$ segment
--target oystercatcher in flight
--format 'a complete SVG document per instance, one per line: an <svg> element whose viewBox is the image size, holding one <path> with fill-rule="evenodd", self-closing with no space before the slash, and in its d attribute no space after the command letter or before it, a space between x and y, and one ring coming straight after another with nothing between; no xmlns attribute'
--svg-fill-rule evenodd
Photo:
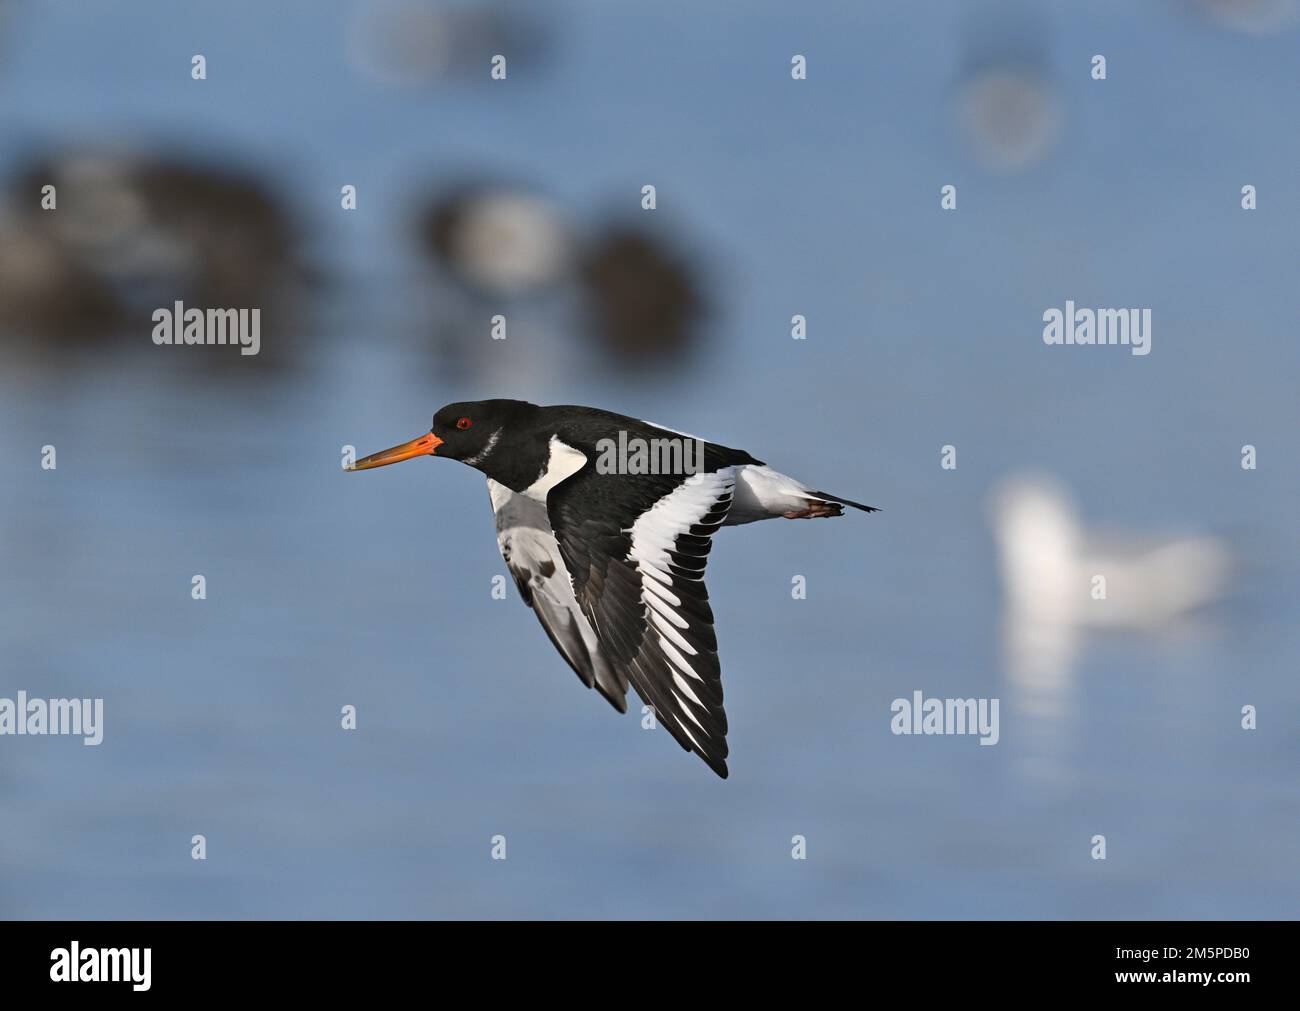
<svg viewBox="0 0 1300 1011"><path fill-rule="evenodd" d="M697 754L721 777L727 777L727 726L713 618L703 577L712 536L719 527L778 517L794 519L840 516L847 505L871 513L875 508L811 488L768 467L749 454L611 412L580 406L539 406L511 399L453 403L437 411L428 434L357 461L352 470L370 469L421 456L450 457L484 472L496 521L498 546L525 602L531 606L557 649L586 685L597 690L621 713L629 683L683 748Z"/></svg>

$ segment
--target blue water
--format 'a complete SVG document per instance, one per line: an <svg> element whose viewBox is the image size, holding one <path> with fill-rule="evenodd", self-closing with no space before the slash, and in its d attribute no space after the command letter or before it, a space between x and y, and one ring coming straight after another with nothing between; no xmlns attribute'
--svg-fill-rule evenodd
<svg viewBox="0 0 1300 1011"><path fill-rule="evenodd" d="M16 4L0 27L0 167L51 145L153 141L261 167L287 191L333 271L312 350L282 377L209 381L152 345L35 364L4 345L0 439L0 695L104 697L107 727L99 748L67 738L0 738L0 916L24 917L1293 917L1300 906L1300 682L1296 301L1297 27L1255 38L1180 15L1178 5L1064 4L1042 22L1042 49L1062 106L1062 135L1042 163L1020 175L991 175L973 162L950 118L969 15L965 4L718 7L565 3L548 15L549 59L498 86L451 83L395 91L357 76L343 53L354 5L158 4ZM885 508L827 523L768 523L721 532L709 568L729 710L732 778L719 782L699 761L581 687L518 599L492 600L491 578L504 573L481 476L449 462L423 461L356 476L338 470L343 444L366 453L418 435L441 403L483 395L602 405L740 446L811 483ZM524 325L494 347L490 387L450 381L412 323L425 292L404 230L414 191L465 170L530 181L583 223L638 213L641 184L657 184L662 224L704 265L714 306L701 351L681 373L619 377L590 366L564 300L518 309ZM1175 631L1083 635L1041 710L1008 673L999 582L984 502L1002 476L1045 469L1074 489L1088 525L1211 532L1230 541L1245 563L1229 597ZM1070 298L1082 305L1151 307L1153 353L1043 345L1041 312ZM1001 742L890 734L890 702L920 688L929 696L1001 698ZM359 185L360 210L338 211L342 183ZM188 79L191 53L208 54L209 81ZM788 79L793 52L809 55L808 81ZM1109 80L1088 79L1092 53L1108 54ZM943 184L959 186L959 210L938 210ZM809 340L789 340L791 314L808 316ZM1239 469L1242 444L1259 447L1257 471ZM1239 209L1244 183L1259 189L1259 211ZM939 468L941 445L958 446L958 470ZM39 469L42 445L58 447L58 470ZM339 729L342 706L358 708L358 730ZM207 861L190 859L192 835L207 837ZM206 575L208 599L190 599L193 574ZM1258 708L1258 730L1239 728L1245 704ZM1107 837L1107 860L1090 859L1093 835ZM792 576L807 577L807 600L791 599ZM791 860L793 836L807 838L807 860ZM541 367L552 351L574 369Z"/></svg>

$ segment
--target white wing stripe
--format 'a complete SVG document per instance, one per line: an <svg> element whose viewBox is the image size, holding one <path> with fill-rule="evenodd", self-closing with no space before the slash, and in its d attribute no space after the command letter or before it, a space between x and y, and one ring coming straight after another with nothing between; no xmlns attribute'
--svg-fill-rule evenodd
<svg viewBox="0 0 1300 1011"><path fill-rule="evenodd" d="M674 647L660 635L659 640L661 647L672 662L680 668L682 672L703 683L703 679L692 669L690 665Z"/></svg>
<svg viewBox="0 0 1300 1011"><path fill-rule="evenodd" d="M643 592L642 596L643 600L651 593L674 607L678 607L682 604L680 598L673 594L654 579L647 579L643 574L642 583Z"/></svg>
<svg viewBox="0 0 1300 1011"><path fill-rule="evenodd" d="M730 473L717 472L695 476L679 485L639 516L632 526L628 559L636 564L641 583L641 596L648 625L657 632L658 645L669 662L674 685L698 706L705 707L690 685L690 679L703 684L704 678L694 670L682 652L697 656L698 652L678 629L689 629L690 621L673 609L681 607L681 600L670 589L678 578L699 580L703 576L675 576L670 574L671 554L679 537L698 525L713 529L722 521L702 525L701 520L713 512L720 499L729 498L734 487L734 476ZM700 730L705 730L682 697L674 692L674 697L691 722ZM677 721L693 743L699 743L679 717Z"/></svg>
<svg viewBox="0 0 1300 1011"><path fill-rule="evenodd" d="M701 701L691 688L686 680L681 677L678 673L674 671L673 676L674 682L678 689L685 693L690 699L698 705L703 706Z"/></svg>
<svg viewBox="0 0 1300 1011"><path fill-rule="evenodd" d="M649 575L665 585L670 587L672 584L672 578L670 574L647 560L643 559L638 560L638 569L642 574Z"/></svg>
<svg viewBox="0 0 1300 1011"><path fill-rule="evenodd" d="M697 650L693 647L681 636L679 632L661 618L659 614L649 611L649 616L657 629L678 647L691 655L697 655Z"/></svg>
<svg viewBox="0 0 1300 1011"><path fill-rule="evenodd" d="M682 719L671 713L670 714L681 729L691 741L697 749L703 750L701 746ZM682 709L687 709L683 705ZM687 711L689 716L689 710L685 710Z"/></svg>
<svg viewBox="0 0 1300 1011"><path fill-rule="evenodd" d="M669 607L660 597L652 593L645 595L645 601L654 611L674 624L678 628L689 628L689 623L676 612Z"/></svg>
<svg viewBox="0 0 1300 1011"><path fill-rule="evenodd" d="M707 732L703 726L695 716L689 706L687 706L682 698L674 693L674 699L683 713L702 731ZM682 722L678 716L677 720L680 725ZM695 740L692 735L692 740Z"/></svg>

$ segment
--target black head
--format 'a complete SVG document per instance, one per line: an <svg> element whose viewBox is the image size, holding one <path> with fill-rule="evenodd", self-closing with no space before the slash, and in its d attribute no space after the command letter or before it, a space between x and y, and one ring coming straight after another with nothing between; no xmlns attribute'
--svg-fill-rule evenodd
<svg viewBox="0 0 1300 1011"><path fill-rule="evenodd" d="M539 408L524 401L496 399L453 403L441 408L434 416L430 432L414 440L368 456L356 462L351 469L362 470L387 465L420 456L433 456L454 459L483 469L507 430L525 420Z"/></svg>
<svg viewBox="0 0 1300 1011"><path fill-rule="evenodd" d="M522 401L497 399L493 400L458 402L447 405L437 411L433 418L431 431L441 442L435 455L467 462L480 462L490 455L507 429L529 413L536 410L536 406Z"/></svg>

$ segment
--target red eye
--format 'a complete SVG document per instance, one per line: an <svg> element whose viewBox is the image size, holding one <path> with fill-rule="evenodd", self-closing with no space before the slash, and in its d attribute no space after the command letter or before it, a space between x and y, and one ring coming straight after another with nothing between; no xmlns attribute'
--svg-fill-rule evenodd
<svg viewBox="0 0 1300 1011"><path fill-rule="evenodd" d="M456 422L456 429L463 430L469 429L472 425L472 421L469 417L461 416Z"/></svg>

